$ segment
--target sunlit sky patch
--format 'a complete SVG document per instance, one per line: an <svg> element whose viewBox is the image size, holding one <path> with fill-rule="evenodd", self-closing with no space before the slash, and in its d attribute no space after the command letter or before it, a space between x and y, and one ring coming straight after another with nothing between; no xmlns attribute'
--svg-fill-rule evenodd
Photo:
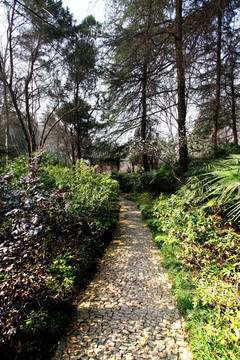
<svg viewBox="0 0 240 360"><path fill-rule="evenodd" d="M77 0L79 1L73 0L63 0L63 6L65 7L69 6L68 7L71 13L73 13L75 19L79 22L81 22L85 17L89 15L93 15L99 22L103 22L104 21L105 13L105 0Z"/></svg>

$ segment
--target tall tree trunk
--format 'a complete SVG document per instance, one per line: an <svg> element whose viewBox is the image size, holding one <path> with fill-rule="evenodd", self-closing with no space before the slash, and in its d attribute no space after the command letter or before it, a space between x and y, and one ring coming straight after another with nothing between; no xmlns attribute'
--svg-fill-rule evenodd
<svg viewBox="0 0 240 360"><path fill-rule="evenodd" d="M176 25L175 42L176 58L177 80L178 109L178 126L179 148L179 157L180 169L181 175L188 170L188 153L186 131L186 114L185 91L185 74L183 52L183 47L182 24L182 0L176 0Z"/></svg>
<svg viewBox="0 0 240 360"><path fill-rule="evenodd" d="M72 160L72 164L75 165L76 163L75 147L74 146L74 137L73 130L71 127L70 132L70 138L71 144Z"/></svg>
<svg viewBox="0 0 240 360"><path fill-rule="evenodd" d="M234 68L235 66L234 61L232 58L231 65L231 103L232 121L232 125L234 141L235 144L238 145L237 126L236 125L236 98L234 82Z"/></svg>
<svg viewBox="0 0 240 360"><path fill-rule="evenodd" d="M6 165L8 165L9 157L9 127L10 123L9 114L8 102L7 95L7 87L5 83L4 84L4 97L5 119L6 123L5 136L5 147L6 155L5 162L6 160Z"/></svg>
<svg viewBox="0 0 240 360"><path fill-rule="evenodd" d="M145 64L143 68L142 88L142 109L141 128L141 138L143 149L142 158L144 170L145 172L150 171L150 170L147 153L146 152L146 133L147 127L146 129L147 123L147 96L146 92L147 86L147 65Z"/></svg>
<svg viewBox="0 0 240 360"><path fill-rule="evenodd" d="M14 75L14 56L13 51L14 47L13 40L13 36L14 22L16 11L16 1L14 1L12 5L11 13L9 13L8 41L5 57L7 53L7 47L9 52L9 62L10 66L9 71L9 80L7 80L7 76L6 65L5 60L0 62L0 71L3 82L4 80L4 85L8 90L14 107L21 126L26 143L28 155L29 154L30 158L32 153L31 148L30 140L29 138L27 129L24 122L24 118L21 111L17 101L18 97L18 93L14 89L13 83Z"/></svg>
<svg viewBox="0 0 240 360"><path fill-rule="evenodd" d="M30 98L29 92L29 88L28 88L30 81L31 80L27 79L25 85L25 99L26 119L26 127L28 135L30 148L30 151L28 151L28 155L31 162L31 158L33 154L33 153L37 151L37 146L35 134L33 121L32 116L30 110L29 102Z"/></svg>
<svg viewBox="0 0 240 360"><path fill-rule="evenodd" d="M76 86L75 100L75 104L74 104L77 109L76 112L76 132L77 132L76 136L77 144L76 143L77 149L77 158L80 159L81 159L82 155L81 146L81 137L80 120L79 111L78 107L79 89L79 83L77 83Z"/></svg>
<svg viewBox="0 0 240 360"><path fill-rule="evenodd" d="M14 92L10 85L6 82L11 98L12 102L16 112L18 119L20 123L21 128L23 132L25 141L26 142L27 152L29 157L29 161L31 160L32 154L32 148L28 132L27 128L25 124L23 116L18 106L17 100L17 96L16 92Z"/></svg>
<svg viewBox="0 0 240 360"><path fill-rule="evenodd" d="M217 157L217 141L218 125L218 121L220 105L220 96L221 68L221 56L222 34L222 0L219 0L218 19L218 24L217 31L218 35L217 42L217 57L216 72L217 76L216 81L215 98L215 102L213 111L212 130L212 143L213 157Z"/></svg>

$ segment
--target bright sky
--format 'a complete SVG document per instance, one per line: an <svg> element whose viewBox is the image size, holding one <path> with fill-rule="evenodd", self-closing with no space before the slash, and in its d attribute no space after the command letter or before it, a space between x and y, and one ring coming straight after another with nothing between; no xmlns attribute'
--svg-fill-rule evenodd
<svg viewBox="0 0 240 360"><path fill-rule="evenodd" d="M74 17L77 21L77 22L81 22L85 17L89 15L93 15L96 19L97 21L102 22L104 21L105 11L105 0L62 0L63 6L65 7L69 6L68 7L71 13L73 13Z"/></svg>
<svg viewBox="0 0 240 360"><path fill-rule="evenodd" d="M74 15L74 20L75 18L79 24L85 17L89 15L93 15L96 19L98 21L102 23L106 20L105 14L106 4L107 0L62 0L63 6L69 8L70 12ZM5 18L4 8L2 5L2 1L0 0L0 43L1 41L1 36L6 30L6 24L4 20Z"/></svg>

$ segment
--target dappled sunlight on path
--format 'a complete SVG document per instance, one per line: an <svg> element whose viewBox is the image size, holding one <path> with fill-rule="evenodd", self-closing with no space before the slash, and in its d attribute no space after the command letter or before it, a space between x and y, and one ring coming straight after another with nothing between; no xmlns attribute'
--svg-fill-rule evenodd
<svg viewBox="0 0 240 360"><path fill-rule="evenodd" d="M54 360L61 359L112 359L150 359L178 359L186 360L193 359L186 343L183 327L184 321L180 316L176 307L176 303L171 293L171 284L162 265L159 250L153 241L151 232L142 220L139 212L133 203L123 200L121 209L120 220L113 241L101 262L99 271L87 289L78 306L78 310L72 324L69 328L65 339L63 339L55 355Z"/></svg>

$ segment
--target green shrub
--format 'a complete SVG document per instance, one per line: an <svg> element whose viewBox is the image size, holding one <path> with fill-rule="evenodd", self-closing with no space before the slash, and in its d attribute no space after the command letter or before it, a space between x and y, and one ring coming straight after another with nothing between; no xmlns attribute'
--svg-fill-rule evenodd
<svg viewBox="0 0 240 360"><path fill-rule="evenodd" d="M140 192L144 192L148 191L153 193L156 194L164 193L169 194L173 193L176 189L178 185L178 179L177 177L178 173L176 169L175 170L168 165L166 164L162 164L160 168L157 170L153 170L142 174L139 182L136 189Z"/></svg>
<svg viewBox="0 0 240 360"><path fill-rule="evenodd" d="M179 306L185 313L190 333L190 341L196 357L201 360L208 358L208 354L216 354L211 358L218 359L224 359L228 357L237 360L239 356L240 329L239 282L240 264L239 260L240 250L240 236L235 231L234 224L214 214L209 214L202 208L194 205L195 193L190 191L184 194L182 190L179 194L175 194L170 197L160 196L159 200L153 205L153 218L149 223L155 232L157 241L165 257L165 263L175 281L175 286L174 290L179 298ZM179 279L179 274L187 280L183 285ZM188 294L186 298L182 297L182 293ZM186 269L181 273L181 265ZM186 291L188 285L190 291Z"/></svg>
<svg viewBox="0 0 240 360"><path fill-rule="evenodd" d="M113 172L111 177L119 182L121 191L126 193L137 192L139 193L144 192L150 192L156 194L164 193L169 194L173 193L176 189L179 183L178 177L179 173L177 165L171 166L167 164L162 164L158 170L154 170L146 172L141 175L136 173L118 172Z"/></svg>
<svg viewBox="0 0 240 360"><path fill-rule="evenodd" d="M223 158L230 155L231 154L240 154L240 146L234 143L230 143L220 146L218 146L217 151L217 157L219 158Z"/></svg>
<svg viewBox="0 0 240 360"><path fill-rule="evenodd" d="M9 165L5 167L3 175L8 174L9 178L9 181L13 181L16 187L17 186L20 179L28 174L30 167L28 156L22 155L9 163Z"/></svg>
<svg viewBox="0 0 240 360"><path fill-rule="evenodd" d="M112 172L111 177L117 181L119 181L118 182L120 186L120 190L125 193L129 193L133 192L137 190L139 185L138 186L140 179L140 175L136 173L120 172Z"/></svg>
<svg viewBox="0 0 240 360"><path fill-rule="evenodd" d="M31 171L24 177L26 161L18 160L16 164L11 164L12 174L8 173L0 179L0 219L5 219L0 225L0 241L2 245L0 250L1 278L2 286L1 339L0 344L2 356L11 359L16 357L16 342L23 342L20 358L39 359L46 359L46 353L41 353L40 339L45 330L48 335L49 342L55 341L63 323L59 320L63 302L70 301L77 288L85 285L96 263L97 258L101 255L108 239L108 233L118 219L119 203L118 199L119 187L118 183L106 174L96 174L94 167L86 167L82 162L78 162L74 168L64 168L58 165L46 165L31 167ZM46 331L46 323L51 324ZM7 247L8 251L7 256L4 251Z"/></svg>
<svg viewBox="0 0 240 360"><path fill-rule="evenodd" d="M196 200L200 202L204 207L216 212L217 211L224 212L231 220L237 220L240 216L240 175L239 171L240 155L232 155L225 159L212 162L205 171L200 175L198 179L193 179L193 186L195 186L197 196Z"/></svg>
<svg viewBox="0 0 240 360"><path fill-rule="evenodd" d="M148 196L136 195L131 199L138 202L139 206L143 211L144 217L149 217L148 222L155 235L155 240L161 249L164 259L164 263L174 281L173 291L177 294L179 307L185 316L189 332L189 340L196 358L201 360L212 359L239 359L240 335L240 298L239 294L240 254L240 238L237 217L233 217L239 210L239 159L236 155L217 162L210 162L193 177L176 193L170 196L161 194L157 200L150 200ZM227 211L233 207L235 205L235 212Z"/></svg>

